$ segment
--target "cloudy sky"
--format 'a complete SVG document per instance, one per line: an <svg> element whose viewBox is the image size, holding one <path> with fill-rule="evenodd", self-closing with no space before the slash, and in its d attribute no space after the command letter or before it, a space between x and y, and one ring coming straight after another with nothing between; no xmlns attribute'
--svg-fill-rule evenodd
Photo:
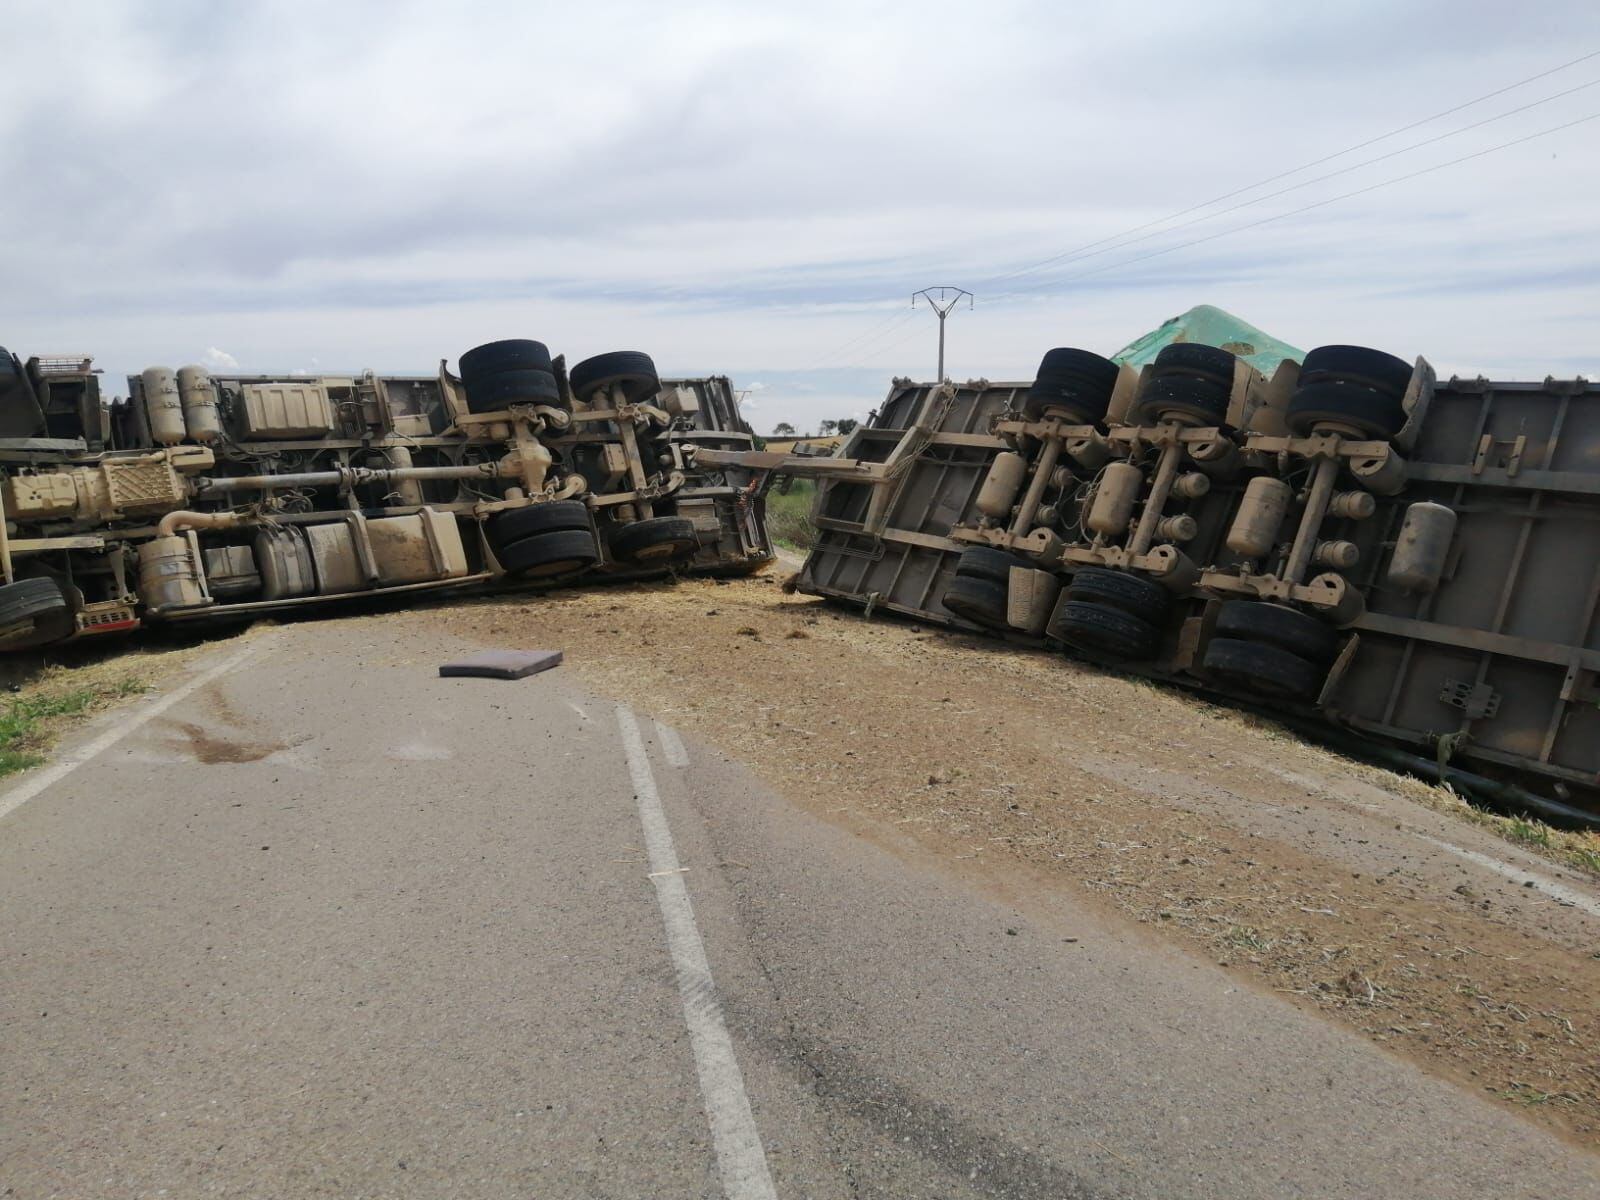
<svg viewBox="0 0 1600 1200"><path fill-rule="evenodd" d="M424 371L485 339L533 335L574 359L618 347L651 351L664 373L727 373L750 392L756 426L865 413L895 375L934 375L935 318L909 309L912 291L935 283L966 286L978 302L950 317L950 375L1028 378L1045 348L1076 344L1108 353L1192 304L1215 303L1299 347L1348 340L1430 357L1443 371L1513 377L1600 373L1600 118L1600 44L1600 4L1527 0L1516 8L1473 0L1183 3L760 3L278 2L6 0L0 98L0 342L22 353L92 351L109 375L202 359L255 371Z"/></svg>

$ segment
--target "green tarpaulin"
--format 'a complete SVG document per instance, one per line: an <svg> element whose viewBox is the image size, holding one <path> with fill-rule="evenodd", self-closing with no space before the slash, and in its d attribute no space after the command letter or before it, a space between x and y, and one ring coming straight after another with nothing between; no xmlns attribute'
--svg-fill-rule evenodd
<svg viewBox="0 0 1600 1200"><path fill-rule="evenodd" d="M1132 342L1112 357L1117 363L1125 362L1141 367L1152 361L1163 347L1173 343L1196 343L1218 347L1240 356L1269 378L1284 358L1303 359L1304 351L1271 337L1255 327L1225 311L1210 305L1199 305L1168 321Z"/></svg>

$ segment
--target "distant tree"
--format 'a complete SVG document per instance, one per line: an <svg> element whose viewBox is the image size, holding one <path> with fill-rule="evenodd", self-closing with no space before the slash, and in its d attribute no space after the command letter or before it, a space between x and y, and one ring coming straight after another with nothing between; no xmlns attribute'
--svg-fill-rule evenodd
<svg viewBox="0 0 1600 1200"><path fill-rule="evenodd" d="M838 427L838 422L834 420L824 420L820 423L819 430L819 436L824 437L832 436Z"/></svg>
<svg viewBox="0 0 1600 1200"><path fill-rule="evenodd" d="M796 435L796 430L794 426L787 422L779 422L774 426L772 436L775 437L792 437Z"/></svg>
<svg viewBox="0 0 1600 1200"><path fill-rule="evenodd" d="M858 427L859 423L856 419L846 418L839 420L836 424L837 432L841 435L848 435L854 432Z"/></svg>

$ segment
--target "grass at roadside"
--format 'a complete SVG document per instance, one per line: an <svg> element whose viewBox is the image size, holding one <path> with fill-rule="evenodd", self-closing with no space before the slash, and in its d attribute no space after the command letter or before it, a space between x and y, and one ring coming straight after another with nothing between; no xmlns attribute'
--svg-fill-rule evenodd
<svg viewBox="0 0 1600 1200"><path fill-rule="evenodd" d="M1391 774L1373 766L1369 771L1380 778L1387 789L1486 830L1509 843L1523 847L1551 861L1580 871L1600 879L1600 833L1581 829L1562 829L1548 825L1531 816L1509 816L1472 804L1449 787L1432 784L1416 778Z"/></svg>
<svg viewBox="0 0 1600 1200"><path fill-rule="evenodd" d="M110 681L63 690L46 690L9 701L0 712L0 778L27 769L44 761L44 751L70 722L98 705L140 694L149 686L135 675Z"/></svg>
<svg viewBox="0 0 1600 1200"><path fill-rule="evenodd" d="M791 481L788 493L781 493L775 489L767 496L767 527L772 538L781 545L803 551L809 550L815 539L815 529L811 523L810 515L815 494L815 484L812 480L796 479Z"/></svg>

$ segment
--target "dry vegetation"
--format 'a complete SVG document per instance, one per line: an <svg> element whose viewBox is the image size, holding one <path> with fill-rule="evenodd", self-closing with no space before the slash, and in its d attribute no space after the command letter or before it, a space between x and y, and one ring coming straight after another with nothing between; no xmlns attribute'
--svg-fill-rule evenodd
<svg viewBox="0 0 1600 1200"><path fill-rule="evenodd" d="M0 694L0 778L45 762L49 749L65 732L113 704L142 694L204 654L204 645L187 644L172 648L157 646L132 646L125 640L86 643L50 653L47 657L20 657L7 661L7 691Z"/></svg>

